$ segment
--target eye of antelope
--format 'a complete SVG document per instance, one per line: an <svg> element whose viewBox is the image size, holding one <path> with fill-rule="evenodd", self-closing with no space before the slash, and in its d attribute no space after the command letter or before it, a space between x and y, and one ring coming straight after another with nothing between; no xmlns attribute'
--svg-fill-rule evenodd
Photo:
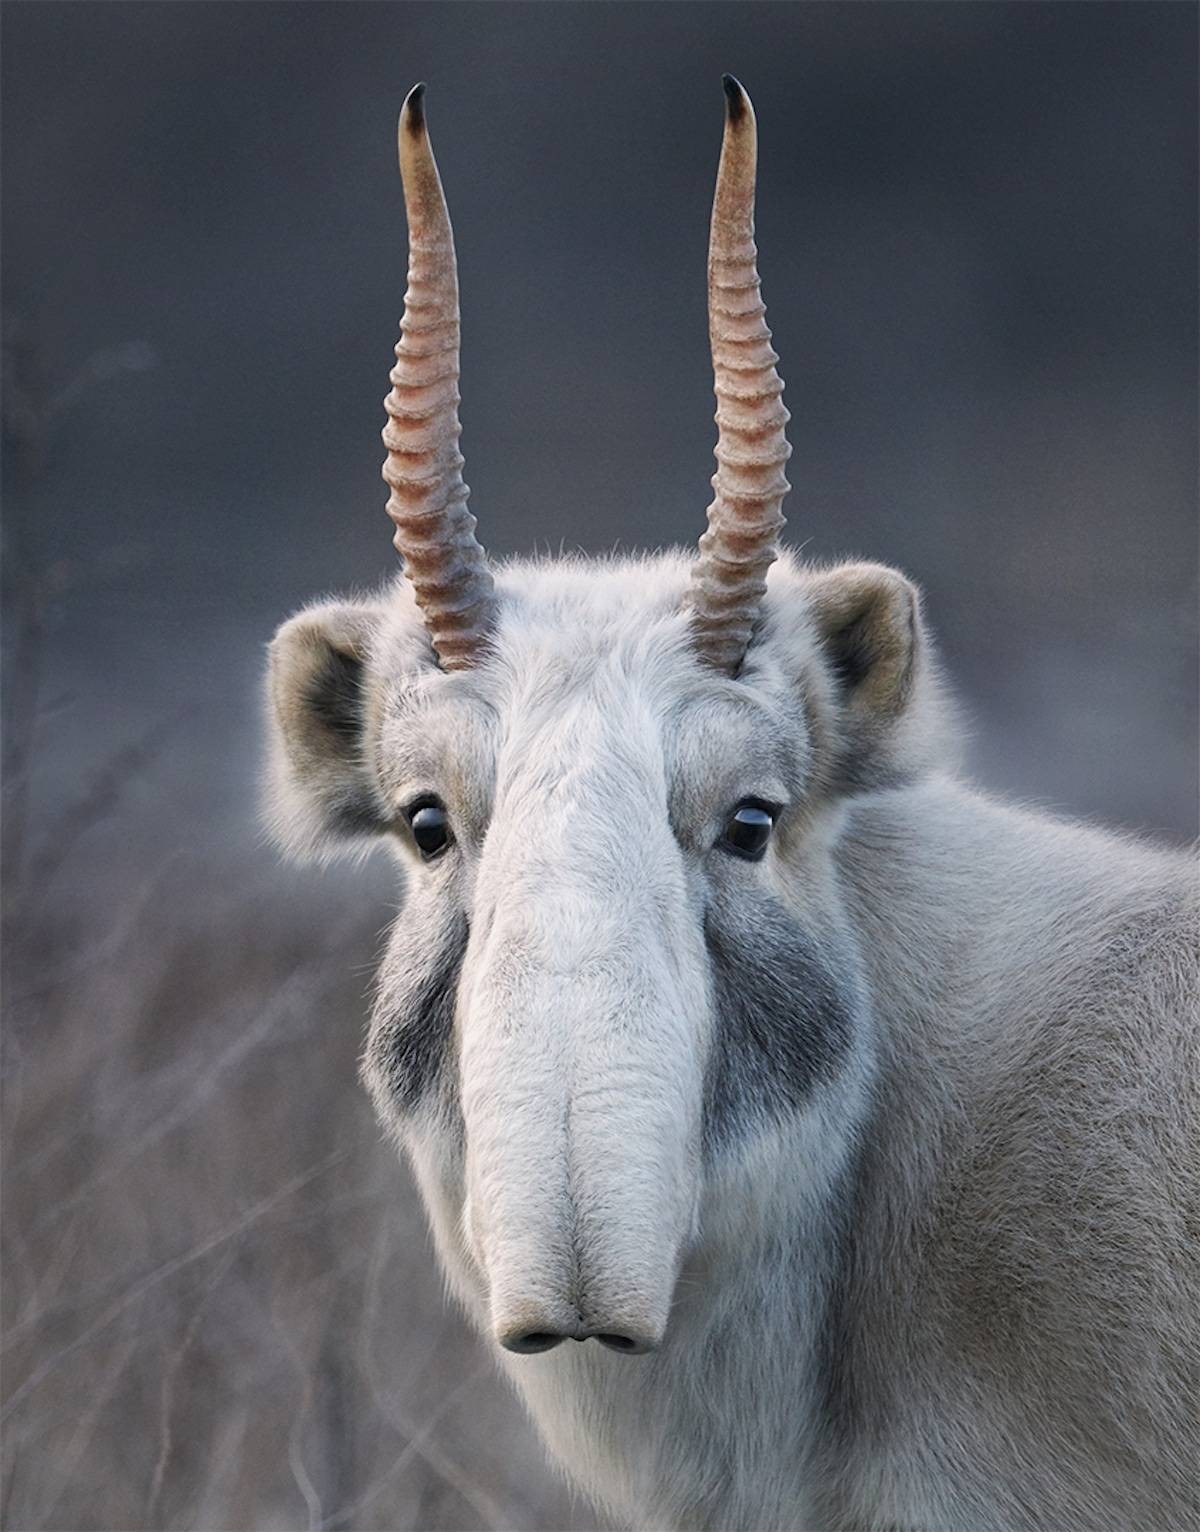
<svg viewBox="0 0 1200 1532"><path fill-rule="evenodd" d="M418 800L405 811L413 838L424 860L433 860L444 852L452 840L447 812L442 804L433 798L428 797Z"/></svg>
<svg viewBox="0 0 1200 1532"><path fill-rule="evenodd" d="M727 821L718 844L720 849L747 860L758 861L764 854L774 826L776 810L756 800L745 800L737 806Z"/></svg>

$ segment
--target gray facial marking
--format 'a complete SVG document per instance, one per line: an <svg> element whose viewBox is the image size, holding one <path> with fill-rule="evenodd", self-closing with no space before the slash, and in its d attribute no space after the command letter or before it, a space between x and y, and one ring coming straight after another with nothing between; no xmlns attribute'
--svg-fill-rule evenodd
<svg viewBox="0 0 1200 1532"><path fill-rule="evenodd" d="M816 1083L831 1078L852 1043L855 997L812 938L773 901L763 901L740 930L724 926L712 910L705 919L705 938L712 969L717 1018L705 1089L704 1150L711 1157L731 1142L802 1107Z"/></svg>
<svg viewBox="0 0 1200 1532"><path fill-rule="evenodd" d="M430 959L421 978L401 991L386 987L377 998L366 1062L368 1069L385 1082L393 1103L401 1110L413 1111L443 1074L453 1037L456 998L468 933L467 918L457 915L438 953Z"/></svg>

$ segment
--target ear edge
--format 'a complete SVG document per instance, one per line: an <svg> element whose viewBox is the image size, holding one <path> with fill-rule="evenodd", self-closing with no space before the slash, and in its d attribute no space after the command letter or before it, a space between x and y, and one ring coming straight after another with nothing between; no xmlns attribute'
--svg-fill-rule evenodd
<svg viewBox="0 0 1200 1532"><path fill-rule="evenodd" d="M919 589L904 574L884 564L850 563L814 574L808 593L813 620L835 684L845 704L861 712L897 718L910 702L922 644Z"/></svg>
<svg viewBox="0 0 1200 1532"><path fill-rule="evenodd" d="M835 790L850 795L902 785L935 766L941 756L949 766L955 757L950 717L933 662L923 621L919 588L905 575L890 566L868 562L853 562L807 572L806 597L814 634L828 677L837 743L830 774Z"/></svg>
<svg viewBox="0 0 1200 1532"><path fill-rule="evenodd" d="M264 818L271 837L282 850L302 860L368 850L391 823L377 789L365 752L368 713L368 664L372 642L383 618L380 608L363 604L330 602L307 608L281 625L269 646L267 686L270 742L264 788Z"/></svg>

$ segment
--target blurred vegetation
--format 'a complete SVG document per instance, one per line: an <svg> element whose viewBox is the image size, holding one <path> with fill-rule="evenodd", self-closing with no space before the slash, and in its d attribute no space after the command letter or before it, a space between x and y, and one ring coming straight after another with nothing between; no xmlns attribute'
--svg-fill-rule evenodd
<svg viewBox="0 0 1200 1532"><path fill-rule="evenodd" d="M416 1194L391 1148L382 1142L354 1070L375 935L354 912L332 917L319 898L291 896L252 859L210 870L147 854L141 875L97 879L81 897L66 874L25 885L3 952L8 1014L3 1067L3 1372L4 1526L14 1529L532 1528L590 1526L555 1483L517 1403L478 1344L445 1302Z"/></svg>
<svg viewBox="0 0 1200 1532"><path fill-rule="evenodd" d="M590 1527L553 1478L516 1402L480 1345L446 1304L415 1188L377 1129L355 1071L375 947L369 877L345 884L367 895L329 902L330 889L277 867L271 854L193 821L181 838L145 810L147 783L177 783L196 769L180 727L195 714L187 702L121 722L67 795L46 794L44 778L76 699L45 685L58 612L79 585L103 586L105 561L38 561L31 522L54 489L51 438L86 394L155 363L149 348L124 345L85 361L74 382L52 393L40 386L37 350L11 320L5 327L4 703L2 1157L2 1525L16 1529L421 1529Z"/></svg>

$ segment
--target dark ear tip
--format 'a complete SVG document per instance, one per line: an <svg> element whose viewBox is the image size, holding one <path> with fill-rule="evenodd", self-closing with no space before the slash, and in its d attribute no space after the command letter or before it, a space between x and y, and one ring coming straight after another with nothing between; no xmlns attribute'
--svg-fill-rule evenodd
<svg viewBox="0 0 1200 1532"><path fill-rule="evenodd" d="M739 123L745 115L748 98L744 89L738 80L729 73L722 75L722 83L726 99L726 110L727 120L732 123Z"/></svg>
<svg viewBox="0 0 1200 1532"><path fill-rule="evenodd" d="M405 98L403 110L403 119L408 130L415 135L424 131L425 122L424 101L426 85L421 82L414 85Z"/></svg>

